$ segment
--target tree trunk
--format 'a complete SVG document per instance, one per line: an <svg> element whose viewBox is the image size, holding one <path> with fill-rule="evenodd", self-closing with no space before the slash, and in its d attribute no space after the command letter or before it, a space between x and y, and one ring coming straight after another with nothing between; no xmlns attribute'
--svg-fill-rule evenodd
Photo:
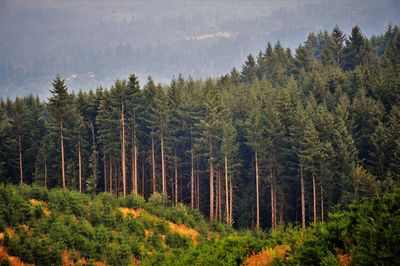
<svg viewBox="0 0 400 266"><path fill-rule="evenodd" d="M154 141L153 130L151 136L152 154L152 193L155 193L156 191L156 177L155 160L155 154Z"/></svg>
<svg viewBox="0 0 400 266"><path fill-rule="evenodd" d="M270 177L270 188L271 204L271 228L274 229L275 229L275 213L274 208L275 204L274 201L274 196L273 179L272 171L271 170Z"/></svg>
<svg viewBox="0 0 400 266"><path fill-rule="evenodd" d="M315 178L313 174L312 178L313 186L313 221L315 225L316 223L317 216L316 203L316 193Z"/></svg>
<svg viewBox="0 0 400 266"><path fill-rule="evenodd" d="M164 151L164 142L163 135L162 133L160 137L161 143L161 153L162 171L162 192L164 198L167 194L166 189L166 183L165 168Z"/></svg>
<svg viewBox="0 0 400 266"><path fill-rule="evenodd" d="M175 181L175 193L174 197L175 205L177 205L178 201L178 173L177 160L176 149L175 147L174 158L174 173L175 179L174 177Z"/></svg>
<svg viewBox="0 0 400 266"><path fill-rule="evenodd" d="M106 156L104 154L103 161L103 170L104 186L104 192L107 192L107 168L106 164L107 164L106 160Z"/></svg>
<svg viewBox="0 0 400 266"><path fill-rule="evenodd" d="M63 187L65 190L66 186L65 173L64 154L64 149L63 132L63 125L61 120L60 123L60 132L61 150L61 155L62 173L62 177Z"/></svg>
<svg viewBox="0 0 400 266"><path fill-rule="evenodd" d="M219 205L219 220L221 223L222 219L222 191L221 186L222 188L221 179L221 173L219 170L218 175L218 193L219 197L218 201Z"/></svg>
<svg viewBox="0 0 400 266"><path fill-rule="evenodd" d="M197 209L200 210L200 182L199 169L199 165L198 165L199 163L197 162L196 170L197 182L197 188L196 186L197 192Z"/></svg>
<svg viewBox="0 0 400 266"><path fill-rule="evenodd" d="M210 174L210 178L209 182L210 190L210 204L209 209L210 221L211 223L214 219L214 169L212 153L212 143L210 143L210 153L211 151L210 160L210 170L209 168Z"/></svg>
<svg viewBox="0 0 400 266"><path fill-rule="evenodd" d="M274 187L273 191L274 197L274 228L276 228L277 224L277 197L276 190Z"/></svg>
<svg viewBox="0 0 400 266"><path fill-rule="evenodd" d="M123 196L126 197L126 161L125 142L125 129L124 110L124 106L122 103L121 114L121 121L122 139L121 155L122 165L122 173L123 191Z"/></svg>
<svg viewBox="0 0 400 266"><path fill-rule="evenodd" d="M145 171L144 158L142 158L142 196L145 197Z"/></svg>
<svg viewBox="0 0 400 266"><path fill-rule="evenodd" d="M302 166L300 166L301 178L301 201L302 219L302 226L304 229L306 224L305 219L305 197L304 184L304 180Z"/></svg>
<svg viewBox="0 0 400 266"><path fill-rule="evenodd" d="M78 147L78 160L79 168L78 166L79 170L79 190L81 194L82 192L82 168L81 151L81 144L79 140Z"/></svg>
<svg viewBox="0 0 400 266"><path fill-rule="evenodd" d="M112 158L110 155L109 161L110 159L109 176L109 192L112 193L113 193L113 179L112 181L113 173L112 162Z"/></svg>
<svg viewBox="0 0 400 266"><path fill-rule="evenodd" d="M47 161L45 158L45 166L44 179L44 183L46 190L47 188Z"/></svg>
<svg viewBox="0 0 400 266"><path fill-rule="evenodd" d="M232 217L233 209L233 186L232 177L230 177L230 201L229 208L230 206L229 213L229 223L232 227L233 221Z"/></svg>
<svg viewBox="0 0 400 266"><path fill-rule="evenodd" d="M255 162L256 180L256 230L259 231L260 224L259 217L259 197L259 172L258 159L258 155L256 150L255 152Z"/></svg>
<svg viewBox="0 0 400 266"><path fill-rule="evenodd" d="M22 150L21 135L18 135L18 139L19 153L19 162L20 178L20 182L22 185L23 181L23 167L22 154Z"/></svg>
<svg viewBox="0 0 400 266"><path fill-rule="evenodd" d="M133 185L134 189L133 191L136 195L138 192L138 150L136 142L136 137L135 135L134 152L134 183Z"/></svg>
<svg viewBox="0 0 400 266"><path fill-rule="evenodd" d="M194 209L195 200L194 195L194 163L193 146L191 141L191 208Z"/></svg>
<svg viewBox="0 0 400 266"><path fill-rule="evenodd" d="M321 220L323 223L324 219L324 204L323 195L323 191L322 184L320 187L321 191L320 189L321 193L321 200L320 198L321 202Z"/></svg>
<svg viewBox="0 0 400 266"><path fill-rule="evenodd" d="M228 162L227 157L226 155L224 159L225 171L225 208L226 214L225 212L226 218L226 222L229 226L229 201L228 184Z"/></svg>

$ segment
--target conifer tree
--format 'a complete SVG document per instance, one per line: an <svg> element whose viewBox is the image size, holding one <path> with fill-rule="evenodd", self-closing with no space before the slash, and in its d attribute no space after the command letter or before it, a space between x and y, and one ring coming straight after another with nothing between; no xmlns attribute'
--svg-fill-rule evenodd
<svg viewBox="0 0 400 266"><path fill-rule="evenodd" d="M70 112L71 102L64 79L62 79L60 75L57 75L53 81L53 90L50 91L52 95L48 100L49 100L48 104L49 110L55 122L59 126L59 131L61 151L61 172L62 182L63 188L66 188L65 163L64 141L65 131L65 123Z"/></svg>

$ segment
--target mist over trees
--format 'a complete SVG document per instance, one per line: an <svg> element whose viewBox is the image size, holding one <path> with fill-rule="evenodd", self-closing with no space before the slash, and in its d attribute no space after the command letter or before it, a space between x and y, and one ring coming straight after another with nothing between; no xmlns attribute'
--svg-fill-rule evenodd
<svg viewBox="0 0 400 266"><path fill-rule="evenodd" d="M0 4L0 85L0 95L7 97L23 96L29 93L38 94L42 100L50 96L48 83L58 72L64 77L71 91L94 89L100 85L110 87L118 77L128 77L133 71L137 74L141 83L145 83L148 75L165 85L169 83L170 78L178 73L195 78L215 77L225 74L234 66L239 68L250 52L254 54L270 40L273 44L279 39L283 47L290 47L293 51L309 32L317 32L333 28L337 23L345 33L350 34L353 26L357 24L363 29L363 34L368 37L382 33L390 23L399 24L398 0L376 1L315 1L208 1L206 5L200 1L113 1L72 1L66 2L42 0L33 2L20 0L16 1L2 0Z"/></svg>
<svg viewBox="0 0 400 266"><path fill-rule="evenodd" d="M145 84L140 85L137 75L133 74L123 80L118 80L109 88L99 87L95 90L70 92L63 77L56 75L50 97L45 102L32 95L10 99L2 99L0 103L0 182L38 184L48 188L63 187L91 194L104 191L118 195L139 194L146 198L155 192L163 193L165 202L176 204L181 202L198 209L212 221L220 221L236 227L272 228L292 222L306 225L324 220L329 209L337 205L344 205L357 198L392 189L399 182L400 164L400 106L399 81L400 35L398 27L390 25L383 34L367 38L358 26L353 27L350 35L346 36L337 25L331 32L310 33L304 42L293 51L278 42L269 44L256 55L249 55L240 70L234 69L222 77L203 80L178 75L171 80L169 85L161 85L149 76Z"/></svg>

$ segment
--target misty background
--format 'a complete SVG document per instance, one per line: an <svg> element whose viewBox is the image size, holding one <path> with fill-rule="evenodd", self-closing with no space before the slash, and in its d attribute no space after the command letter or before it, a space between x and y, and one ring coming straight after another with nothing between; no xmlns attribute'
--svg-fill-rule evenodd
<svg viewBox="0 0 400 266"><path fill-rule="evenodd" d="M264 49L268 41L275 43L278 39L284 47L289 47L293 50L306 39L309 32L331 31L336 24L346 33L350 33L352 26L359 25L364 35L370 36L384 32L390 23L400 25L400 0L379 1L373 0L345 1L170 1L66 1L34 0L30 1L0 0L0 97L13 97L30 93L44 98L48 96L53 78L58 72L65 78L70 89L93 89L99 86L108 87L118 78L123 79L133 72L137 73L142 83L146 81L148 75L152 75L157 82L168 83L172 76L181 73L186 77L190 75L195 78L216 77L227 73L235 66L240 69L247 55Z"/></svg>

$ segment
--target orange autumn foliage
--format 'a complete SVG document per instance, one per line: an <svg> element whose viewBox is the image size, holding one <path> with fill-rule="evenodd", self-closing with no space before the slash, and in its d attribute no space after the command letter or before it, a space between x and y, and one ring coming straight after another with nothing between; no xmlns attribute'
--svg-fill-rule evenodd
<svg viewBox="0 0 400 266"><path fill-rule="evenodd" d="M15 256L11 256L7 253L6 249L2 246L0 246L0 264L8 262L12 266L32 266L35 264L30 264L22 262L19 258Z"/></svg>
<svg viewBox="0 0 400 266"><path fill-rule="evenodd" d="M269 248L257 254L254 254L248 257L243 261L243 265L250 266L269 266L273 265L275 259L278 258L282 258L282 259L286 258L287 252L290 251L290 246L286 245L278 245L273 248Z"/></svg>

